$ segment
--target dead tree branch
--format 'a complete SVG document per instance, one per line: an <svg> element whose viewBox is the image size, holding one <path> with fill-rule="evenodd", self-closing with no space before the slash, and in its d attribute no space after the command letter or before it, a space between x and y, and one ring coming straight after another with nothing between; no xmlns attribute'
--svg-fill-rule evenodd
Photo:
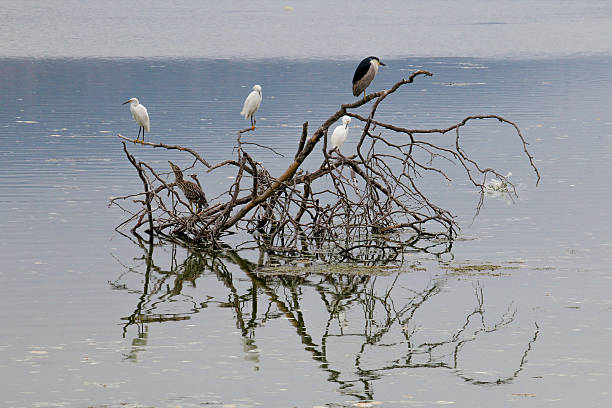
<svg viewBox="0 0 612 408"><path fill-rule="evenodd" d="M254 129L250 128L239 130L233 158L216 163L210 163L194 150L183 146L144 142L140 144L158 149L175 150L189 154L197 170L198 164L207 172L233 171L233 180L225 192L211 201L209 207L194 212L178 190L167 169L161 171L146 163L137 162L124 143L125 154L137 170L144 185L144 192L113 198L109 205L119 206L131 216L120 225L132 225L133 233L146 223L143 217L148 216L148 234L175 238L186 243L198 245L217 245L224 234L243 231L252 234L259 245L275 251L308 255L332 252L343 258L359 257L360 252L374 249L394 253L406 242L413 242L414 238L453 241L459 228L452 213L437 204L419 188L419 180L428 174L451 180L441 163L457 165L481 194L478 210L481 206L487 177L499 177L516 191L513 184L495 169L483 166L462 147L461 130L475 120L493 120L511 126L522 145L523 151L539 182L540 174L528 149L528 143L515 123L497 115L472 115L446 128L413 129L375 119L377 110L386 99L419 76L431 76L431 72L420 70L394 84L390 89L372 93L352 103L344 104L309 136L307 122L303 124L295 155L284 172L275 177L244 148L254 146L281 155L273 148L242 140L243 134ZM329 128L344 115L348 115L363 124L355 152L346 155L336 149L327 152ZM321 143L321 163L313 169L304 168L305 159L315 157L315 147ZM433 133L443 136L454 131L454 139L446 139L446 143L434 142ZM367 117L354 111L372 101ZM125 142L131 140L119 135Z"/></svg>

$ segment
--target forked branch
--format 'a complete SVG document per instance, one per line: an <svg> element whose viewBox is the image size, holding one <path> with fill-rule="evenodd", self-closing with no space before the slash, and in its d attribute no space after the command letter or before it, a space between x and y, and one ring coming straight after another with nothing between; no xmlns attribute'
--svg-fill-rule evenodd
<svg viewBox="0 0 612 408"><path fill-rule="evenodd" d="M419 76L431 76L431 72L419 70L393 85L390 89L372 93L352 103L344 104L309 136L307 122L303 124L295 155L284 172L275 177L245 149L255 143L242 141L241 136L253 128L238 131L234 158L211 164L194 150L186 147L159 143L141 142L144 146L184 152L190 156L193 164L207 172L232 172L235 176L226 191L211 201L210 206L194 212L176 189L176 184L162 172L143 162L137 162L124 145L125 153L144 183L144 192L115 198L110 202L129 213L133 232L147 224L146 234L187 244L216 245L224 234L243 231L252 235L259 245L271 250L304 255L311 254L332 253L344 258L359 258L361 248L396 248L420 238L453 241L458 229L454 216L421 191L418 181L426 174L433 174L450 181L443 164L456 164L481 194L480 208L487 178L497 176L514 186L495 169L483 166L463 149L460 131L472 121L492 119L511 126L522 145L523 151L539 182L540 174L528 149L528 144L516 123L497 115L472 115L447 128L413 129L375 119L378 107L390 96ZM363 124L354 155L345 155L336 149L327 151L328 129L344 115L348 115ZM320 142L322 146L320 165L313 169L304 168L305 159L315 157L315 148ZM455 137L436 144L431 134L445 135L454 131ZM354 111L371 101L372 105L366 117ZM132 200L136 208L128 210L126 202L142 194L145 200ZM279 155L275 149L256 144ZM119 135L122 140L131 140Z"/></svg>

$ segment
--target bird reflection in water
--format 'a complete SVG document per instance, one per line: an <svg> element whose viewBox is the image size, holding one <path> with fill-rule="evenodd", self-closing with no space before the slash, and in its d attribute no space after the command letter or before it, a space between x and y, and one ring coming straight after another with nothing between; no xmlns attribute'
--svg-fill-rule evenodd
<svg viewBox="0 0 612 408"><path fill-rule="evenodd" d="M264 330L271 321L284 320L292 326L301 346L327 375L328 381L335 383L340 393L360 399L374 399L373 382L392 371L428 368L448 370L464 381L476 384L502 384L514 380L522 370L533 344L537 340L539 329L536 324L532 336L526 339L520 360L504 363L510 365L508 373L485 379L476 371L463 371L460 363L474 356L464 354L464 346L471 342L484 340L498 331L511 326L515 320L516 310L511 304L504 313L493 316L486 312L484 288L477 284L473 287L472 306L459 314L453 324L445 323L444 329L431 328L435 319L419 320L443 301L437 298L449 292L440 290L453 275L423 283L420 288L406 286L405 276L416 276L420 271L405 265L378 267L370 265L352 267L352 273L309 273L308 269L293 268L293 274L283 269L263 267L267 254L260 254L259 262L253 262L230 248L213 251L189 251L183 261L178 263L173 249L172 269L166 271L154 265L152 254L146 253L154 248L142 246L146 254L139 260L145 260L144 285L140 290L128 285L130 292L141 292L134 312L125 318L124 335L133 324L139 328L128 359L136 359L137 352L145 348L150 324L189 319L211 306L231 309L236 326L241 334L244 359L252 362L254 371L259 369L261 352L257 344L257 330ZM131 274L143 274L140 268L131 266L113 285L117 286ZM181 313L159 313L166 302L173 302L172 310L183 309ZM208 296L215 281L224 296ZM183 285L188 282L192 289L189 296L183 292ZM310 310L305 310L301 304L307 301ZM313 308L316 299L320 300L318 309ZM201 290L193 291L199 281ZM349 362L346 354L354 356Z"/></svg>

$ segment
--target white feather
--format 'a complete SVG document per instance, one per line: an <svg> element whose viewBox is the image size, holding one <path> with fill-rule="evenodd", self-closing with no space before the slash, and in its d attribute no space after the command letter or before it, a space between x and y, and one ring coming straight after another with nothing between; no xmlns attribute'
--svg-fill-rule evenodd
<svg viewBox="0 0 612 408"><path fill-rule="evenodd" d="M485 189L489 191L500 191L507 192L509 186L507 181L512 175L511 171L510 173L509 171L505 177L506 180L494 178L489 180L485 185Z"/></svg>

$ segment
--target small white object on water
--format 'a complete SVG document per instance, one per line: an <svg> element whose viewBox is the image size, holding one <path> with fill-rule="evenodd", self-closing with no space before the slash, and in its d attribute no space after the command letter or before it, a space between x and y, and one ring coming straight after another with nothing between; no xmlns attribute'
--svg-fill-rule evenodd
<svg viewBox="0 0 612 408"><path fill-rule="evenodd" d="M485 189L490 192L508 192L509 184L507 180L494 178L485 183ZM505 175L505 179L509 179L510 176L512 176L512 172L508 172L506 176Z"/></svg>
<svg viewBox="0 0 612 408"><path fill-rule="evenodd" d="M345 142L347 138L349 129L348 126L351 120L351 117L344 115L342 118L342 125L338 125L334 130L331 137L331 142L332 148L340 148Z"/></svg>
<svg viewBox="0 0 612 408"><path fill-rule="evenodd" d="M262 89L260 85L254 85L251 92L245 100L242 111L239 113L246 119L250 118L252 127L255 128L256 120L255 115L261 103L262 99Z"/></svg>

